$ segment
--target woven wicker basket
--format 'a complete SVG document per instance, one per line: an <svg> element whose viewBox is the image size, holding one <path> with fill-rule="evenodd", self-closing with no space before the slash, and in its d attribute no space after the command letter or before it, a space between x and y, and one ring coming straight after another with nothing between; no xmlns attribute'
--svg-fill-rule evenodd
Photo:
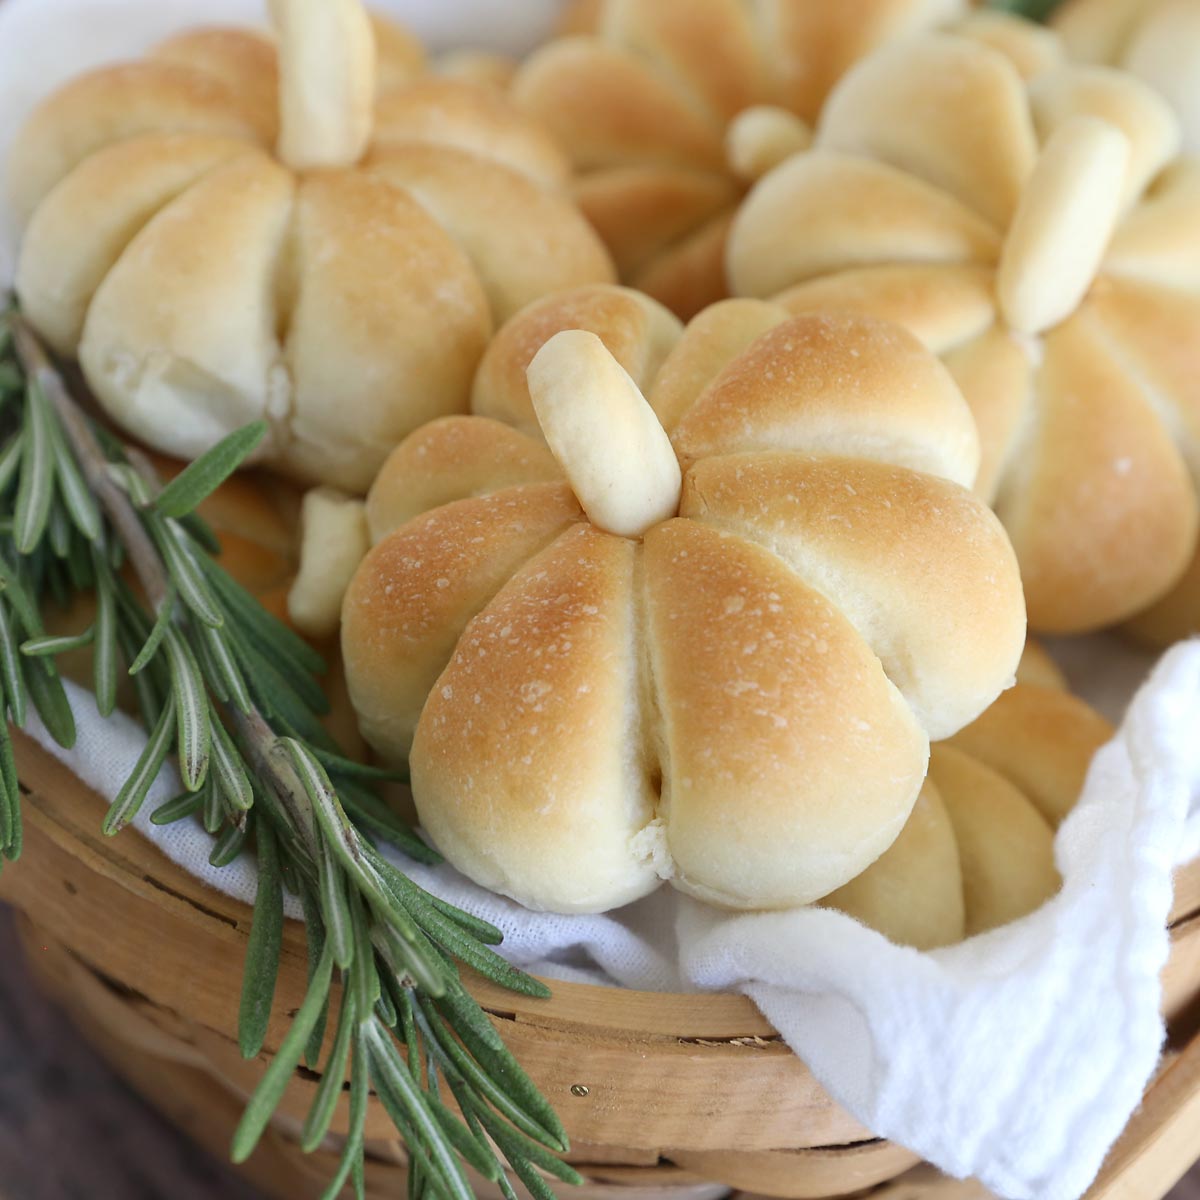
<svg viewBox="0 0 1200 1200"><path fill-rule="evenodd" d="M473 991L519 1058L558 1108L572 1140L571 1158L590 1183L569 1193L581 1200L656 1197L666 1200L709 1200L733 1188L784 1197L878 1196L887 1200L964 1200L987 1195L976 1185L943 1180L899 1146L875 1138L835 1104L747 999L731 995L668 995L555 983L551 1001L525 1000L477 981ZM24 859L0 878L0 897L24 913L23 935L35 973L107 1057L152 1103L215 1153L225 1155L238 1116L304 992L303 931L289 925L268 1048L256 1061L242 1061L235 1040L240 974L251 916L249 908L202 886L133 832L109 841L98 833L102 802L63 766L27 739L18 737L18 759L26 790L27 833ZM1200 1151L1200 1042L1197 1038L1159 1079L1093 1195L1156 1200ZM295 1200L318 1196L336 1158L336 1134L326 1152L304 1157L294 1142L318 1081L310 1072L297 1071L269 1137L243 1170L270 1195ZM1164 1002L1168 1020L1183 1028L1200 993L1200 867L1179 874ZM404 1157L385 1114L374 1105L368 1119L370 1196L403 1195ZM481 1198L499 1194L477 1178ZM344 1130L344 1106L333 1126Z"/></svg>

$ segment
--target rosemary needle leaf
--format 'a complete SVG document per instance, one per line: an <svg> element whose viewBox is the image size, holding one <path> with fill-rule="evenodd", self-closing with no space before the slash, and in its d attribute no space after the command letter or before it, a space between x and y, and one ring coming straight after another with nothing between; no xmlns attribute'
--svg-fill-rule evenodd
<svg viewBox="0 0 1200 1200"><path fill-rule="evenodd" d="M168 626L165 645L170 671L177 721L179 766L184 785L190 791L196 791L206 779L211 749L210 711L208 698L196 659L178 627Z"/></svg>
<svg viewBox="0 0 1200 1200"><path fill-rule="evenodd" d="M243 713L249 714L252 706L251 698L243 675L230 648L225 629L215 629L199 623L196 628L199 635L198 647L202 654L202 661L207 670L209 685L224 702L233 704Z"/></svg>
<svg viewBox="0 0 1200 1200"><path fill-rule="evenodd" d="M239 627L230 631L234 648L251 669L253 675L264 674L270 692L278 688L289 689L309 712L321 714L329 710L329 701L320 685L295 659L289 659L277 654L263 652L271 649L268 644L255 640Z"/></svg>
<svg viewBox="0 0 1200 1200"><path fill-rule="evenodd" d="M436 1168L436 1174L453 1200L472 1200L472 1194L457 1154L431 1112L426 1097L421 1093L413 1076L400 1062L393 1043L376 1023L366 1025L373 1071L378 1071L380 1091L387 1089L405 1112Z"/></svg>
<svg viewBox="0 0 1200 1200"><path fill-rule="evenodd" d="M0 555L0 585L20 624L26 635L30 637L39 637L45 632L38 609L30 595L22 572L14 569L4 557Z"/></svg>
<svg viewBox="0 0 1200 1200"><path fill-rule="evenodd" d="M101 716L108 718L115 708L118 679L117 654L116 601L112 586L103 567L102 553L93 549L95 573L95 592L97 603L93 649L93 685L97 708Z"/></svg>
<svg viewBox="0 0 1200 1200"><path fill-rule="evenodd" d="M339 1018L334 1043L323 1070L322 1078L302 1131L301 1146L306 1153L310 1153L318 1147L326 1136L342 1091L351 1039L355 1024L353 1016L354 1005L351 988L343 988Z"/></svg>
<svg viewBox="0 0 1200 1200"><path fill-rule="evenodd" d="M329 774L344 776L351 779L376 782L409 782L409 771L405 768L391 768L374 766L360 763L336 753L313 747L313 753Z"/></svg>
<svg viewBox="0 0 1200 1200"><path fill-rule="evenodd" d="M205 797L203 792L190 793L185 791L160 805L151 815L151 823L158 826L168 825L199 812L204 803Z"/></svg>
<svg viewBox="0 0 1200 1200"><path fill-rule="evenodd" d="M414 918L420 922L427 936L480 973L506 989L536 998L546 998L550 991L543 983L512 965L467 933L457 924L428 903L420 892L410 884L411 890L406 894L394 893Z"/></svg>
<svg viewBox="0 0 1200 1200"><path fill-rule="evenodd" d="M234 1162L240 1164L250 1156L280 1102L295 1069L299 1063L312 1028L328 999L333 966L332 944L327 944L315 971L304 1000L278 1050L268 1066L257 1089L246 1108L233 1140L231 1154Z"/></svg>
<svg viewBox="0 0 1200 1200"><path fill-rule="evenodd" d="M348 1177L357 1165L361 1165L364 1148L365 1130L369 1093L369 1073L364 1031L361 1027L355 1031L353 1042L350 1088L350 1107L347 1140L337 1170L322 1194L320 1200L336 1200Z"/></svg>
<svg viewBox="0 0 1200 1200"><path fill-rule="evenodd" d="M420 839L406 821L395 814L385 802L368 789L357 785L353 780L336 779L337 796L348 816L400 847L410 858L433 865L444 861L439 853Z"/></svg>
<svg viewBox="0 0 1200 1200"><path fill-rule="evenodd" d="M381 991L368 919L360 896L352 891L348 897L355 945L353 959L350 965L350 984L357 1001L356 1017L359 1022L370 1020Z"/></svg>
<svg viewBox="0 0 1200 1200"><path fill-rule="evenodd" d="M308 981L310 985L323 955L326 938L317 895L308 885L302 883L297 892L301 902L305 920ZM324 1038L328 1009L327 1005L322 1010L314 1026L305 1050L305 1061L308 1068L316 1070Z"/></svg>
<svg viewBox="0 0 1200 1200"><path fill-rule="evenodd" d="M241 854L248 836L251 822L244 820L241 824L227 825L214 843L209 858L209 864L215 868L222 868L229 865Z"/></svg>
<svg viewBox="0 0 1200 1200"><path fill-rule="evenodd" d="M213 556L219 555L222 550L221 543L209 524L195 512L190 512L179 518L179 524L199 546Z"/></svg>
<svg viewBox="0 0 1200 1200"><path fill-rule="evenodd" d="M74 746L76 735L74 717L61 682L50 660L43 661L52 668L50 672L34 667L24 675L30 699L50 734L61 747L68 748Z"/></svg>
<svg viewBox="0 0 1200 1200"><path fill-rule="evenodd" d="M212 761L215 774L215 782L232 808L239 811L250 811L254 802L253 790L242 758L215 710L210 707L209 724L212 734Z"/></svg>
<svg viewBox="0 0 1200 1200"><path fill-rule="evenodd" d="M574 1169L555 1154L502 1120L476 1098L468 1094L464 1097L467 1110L478 1119L505 1155L523 1181L530 1186L518 1166L518 1159L527 1160L565 1182L576 1185L582 1184L584 1180Z"/></svg>
<svg viewBox="0 0 1200 1200"><path fill-rule="evenodd" d="M144 724L151 726L156 723L164 701L165 691L160 685L156 671L146 669L133 677L133 684L139 712ZM127 661L135 657L138 651L138 645L133 634L123 623L118 622L118 642L123 656Z"/></svg>
<svg viewBox="0 0 1200 1200"><path fill-rule="evenodd" d="M13 862L20 858L23 846L23 836L22 819L19 793L11 793L5 786L4 791L3 802L8 812L4 839L0 844L0 858Z"/></svg>
<svg viewBox="0 0 1200 1200"><path fill-rule="evenodd" d="M399 1094L389 1081L391 1071L408 1072L391 1038L381 1037L377 1047L372 1041L370 1048L371 1078L375 1085L378 1098L405 1143L410 1162L410 1181L414 1173L424 1181L437 1177L437 1171L423 1144L419 1139ZM441 1193L430 1187L431 1194L440 1197Z"/></svg>
<svg viewBox="0 0 1200 1200"><path fill-rule="evenodd" d="M1035 22L1045 22L1063 0L990 0L988 7L1008 12Z"/></svg>
<svg viewBox="0 0 1200 1200"><path fill-rule="evenodd" d="M271 662L258 653L241 634L231 628L231 640L239 658L246 668L245 677L255 702L264 714L282 722L288 729L296 731L308 743L333 745L332 739L311 710L289 685Z"/></svg>
<svg viewBox="0 0 1200 1200"><path fill-rule="evenodd" d="M387 1027L394 1030L397 1026L399 1017L390 993L387 987L382 985L381 979L380 995L376 1003L375 1013Z"/></svg>
<svg viewBox="0 0 1200 1200"><path fill-rule="evenodd" d="M559 1151L565 1151L570 1147L564 1134L549 1130L530 1113L479 1065L476 1061L445 1028L439 1016L429 1000L419 993L415 993L415 1017L426 1039L426 1043L442 1064L448 1075L455 1073L499 1111L515 1126L542 1144ZM553 1124L561 1129L556 1116Z"/></svg>
<svg viewBox="0 0 1200 1200"><path fill-rule="evenodd" d="M259 602L227 573L213 558L202 558L201 563L207 577L213 588L254 642L268 648L272 657L296 662L301 669L311 674L324 674L326 665L320 655L297 634L265 610Z"/></svg>
<svg viewBox="0 0 1200 1200"><path fill-rule="evenodd" d="M342 872L326 841L322 839L319 860L319 894L321 913L327 936L333 948L334 961L339 968L347 969L354 958L355 948L351 914Z"/></svg>
<svg viewBox="0 0 1200 1200"><path fill-rule="evenodd" d="M94 636L94 627L90 627L78 635L61 635L47 636L26 640L20 647L21 653L27 657L53 657L66 652L86 647L92 643Z"/></svg>
<svg viewBox="0 0 1200 1200"><path fill-rule="evenodd" d="M224 621L221 609L189 547L187 536L177 522L154 517L147 522L162 556L169 575L174 582L184 603L200 622L218 629Z"/></svg>
<svg viewBox="0 0 1200 1200"><path fill-rule="evenodd" d="M6 850L13 842L15 821L20 815L19 803L14 801L6 780L0 774L0 853ZM8 738L6 722L4 736Z"/></svg>
<svg viewBox="0 0 1200 1200"><path fill-rule="evenodd" d="M202 823L206 831L214 836L218 834L225 821L225 813L220 794L211 775L208 775L198 793L203 796L202 809Z"/></svg>
<svg viewBox="0 0 1200 1200"><path fill-rule="evenodd" d="M582 1179L573 1169L526 1138L498 1119L483 1106L476 1106L476 1113L520 1180L536 1200L556 1200L555 1194L533 1164L570 1183L583 1183Z"/></svg>
<svg viewBox="0 0 1200 1200"><path fill-rule="evenodd" d="M180 518L191 512L232 474L261 443L267 432L266 422L258 421L245 426L230 434L190 464L161 490L154 503L159 513L165 517Z"/></svg>
<svg viewBox="0 0 1200 1200"><path fill-rule="evenodd" d="M442 1130L466 1162L491 1182L498 1181L502 1170L493 1152L470 1129L454 1116L439 1100L429 1097L430 1109Z"/></svg>
<svg viewBox="0 0 1200 1200"><path fill-rule="evenodd" d="M101 537L102 522L98 505L86 483L58 422L54 420L51 424L51 442L59 493L72 523L88 542L95 542Z"/></svg>
<svg viewBox="0 0 1200 1200"><path fill-rule="evenodd" d="M506 1094L551 1135L558 1147L567 1148L567 1135L556 1113L504 1044L486 1016L456 980L448 986L446 994L433 1005L444 1015L464 1046L491 1078L502 1084Z"/></svg>
<svg viewBox="0 0 1200 1200"><path fill-rule="evenodd" d="M164 707L142 753L129 778L122 787L107 813L102 828L105 836L113 836L126 826L134 817L143 804L147 793L167 757L174 732L175 714L173 701L169 701Z"/></svg>
<svg viewBox="0 0 1200 1200"><path fill-rule="evenodd" d="M69 556L72 539L72 527L64 510L57 500L53 500L49 510L46 531L51 550L57 559L64 560Z"/></svg>
<svg viewBox="0 0 1200 1200"><path fill-rule="evenodd" d="M451 919L473 937L487 945L497 945L502 943L504 938L503 932L490 923L451 904L433 895L428 895L429 902L440 912Z"/></svg>
<svg viewBox="0 0 1200 1200"><path fill-rule="evenodd" d="M259 873L253 920L247 949L239 1014L239 1046L244 1059L255 1058L261 1050L266 1036L279 971L284 920L282 883L280 874L278 845L269 821L258 821L256 825L257 856Z"/></svg>
<svg viewBox="0 0 1200 1200"><path fill-rule="evenodd" d="M21 435L13 434L8 440L0 454L0 492L6 491L15 477L21 462L23 445Z"/></svg>
<svg viewBox="0 0 1200 1200"><path fill-rule="evenodd" d="M14 539L18 552L24 555L31 554L41 540L46 528L54 495L55 469L50 418L45 400L36 384L30 380L27 390L21 466L14 516Z"/></svg>
<svg viewBox="0 0 1200 1200"><path fill-rule="evenodd" d="M19 822L20 817L20 788L11 735L6 721L0 720L0 780L14 808L15 818Z"/></svg>
<svg viewBox="0 0 1200 1200"><path fill-rule="evenodd" d="M7 605L0 596L0 676L2 680L5 699L13 720L19 726L24 726L26 710L26 690L18 656L18 649Z"/></svg>
<svg viewBox="0 0 1200 1200"><path fill-rule="evenodd" d="M162 644L173 617L177 592L173 583L168 582L167 592L159 606L154 623L141 649L129 668L129 675L138 675L154 658Z"/></svg>

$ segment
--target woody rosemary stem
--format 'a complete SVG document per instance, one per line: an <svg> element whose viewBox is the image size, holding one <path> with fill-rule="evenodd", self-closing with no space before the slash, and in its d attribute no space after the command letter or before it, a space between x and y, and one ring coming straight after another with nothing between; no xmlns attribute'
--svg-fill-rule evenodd
<svg viewBox="0 0 1200 1200"><path fill-rule="evenodd" d="M107 460L82 411L72 397L43 347L23 316L16 312L9 318L18 357L28 377L37 384L54 409L91 491L104 509L128 555L131 564L154 612L159 612L168 594L167 576L158 553L130 499L111 477Z"/></svg>

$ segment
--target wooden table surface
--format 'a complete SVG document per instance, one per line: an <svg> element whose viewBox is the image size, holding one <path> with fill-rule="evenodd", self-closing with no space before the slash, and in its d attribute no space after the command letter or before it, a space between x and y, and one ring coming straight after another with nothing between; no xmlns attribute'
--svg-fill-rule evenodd
<svg viewBox="0 0 1200 1200"><path fill-rule="evenodd" d="M0 905L0 1099L0 1200L215 1200L262 1200L220 1163L194 1147L118 1079L58 1011L35 991L19 962L11 915ZM1200 1172L1198 1168L1174 1190L1169 1200L1200 1200Z"/></svg>

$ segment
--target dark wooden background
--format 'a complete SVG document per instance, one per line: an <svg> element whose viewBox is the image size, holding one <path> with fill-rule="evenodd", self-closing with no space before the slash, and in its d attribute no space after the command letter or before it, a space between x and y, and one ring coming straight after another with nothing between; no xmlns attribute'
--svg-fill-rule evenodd
<svg viewBox="0 0 1200 1200"><path fill-rule="evenodd" d="M55 1008L38 996L20 964L10 914L0 906L0 1087L0 1200L261 1200L257 1192L242 1183L222 1165L191 1145L119 1081ZM1197 1169L1172 1195L1171 1200L1200 1200L1200 1173Z"/></svg>

